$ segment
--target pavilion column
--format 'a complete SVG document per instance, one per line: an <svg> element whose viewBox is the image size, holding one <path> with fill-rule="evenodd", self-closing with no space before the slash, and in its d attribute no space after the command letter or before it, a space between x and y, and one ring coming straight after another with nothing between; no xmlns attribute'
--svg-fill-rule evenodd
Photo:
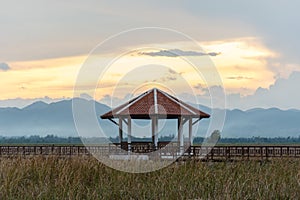
<svg viewBox="0 0 300 200"><path fill-rule="evenodd" d="M158 119L156 116L155 121L155 125L156 123L155 130L155 145L157 149L158 143Z"/></svg>
<svg viewBox="0 0 300 200"><path fill-rule="evenodd" d="M119 121L119 141L120 145L121 145L123 137L123 126L122 119L120 116Z"/></svg>
<svg viewBox="0 0 300 200"><path fill-rule="evenodd" d="M192 117L190 117L189 120L189 145L192 146L193 144L192 129Z"/></svg>
<svg viewBox="0 0 300 200"><path fill-rule="evenodd" d="M158 134L157 136L158 130L158 119L156 116L151 118L152 120L152 141L156 149L157 149L158 145Z"/></svg>
<svg viewBox="0 0 300 200"><path fill-rule="evenodd" d="M127 128L128 128L127 132L128 138L127 136L128 142L128 152L131 152L131 118L129 115L127 122Z"/></svg>
<svg viewBox="0 0 300 200"><path fill-rule="evenodd" d="M183 138L184 140L183 133L183 117L179 117L178 120L178 137L180 149L180 152L182 155L183 151L184 143Z"/></svg>

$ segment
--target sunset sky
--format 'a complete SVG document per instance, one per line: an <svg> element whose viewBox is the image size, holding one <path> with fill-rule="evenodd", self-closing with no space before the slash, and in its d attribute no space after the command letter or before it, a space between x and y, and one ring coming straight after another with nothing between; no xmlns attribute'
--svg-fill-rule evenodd
<svg viewBox="0 0 300 200"><path fill-rule="evenodd" d="M155 35L151 44L147 43L141 38L136 39L139 46L134 45L130 41L121 45L119 49L109 48L97 58L102 61L112 60L120 56L111 66L101 79L94 95L86 92L100 102L108 103L112 98L117 104L125 100L132 91L138 88L142 89L157 84L176 89L176 95L189 99L190 91L186 90L181 81L187 80L192 90L199 98L203 104L209 104L209 89L213 90L224 87L226 94L228 108L248 109L258 107L276 107L284 109L300 108L300 94L298 90L300 83L300 47L299 42L300 28L299 24L300 14L298 10L300 2L295 0L282 1L256 0L249 2L235 0L223 1L153 1L149 2L133 1L130 4L124 1L70 1L65 2L57 1L38 1L30 0L25 2L13 0L1 3L0 22L1 26L0 41L0 74L1 86L0 107L11 106L22 107L36 100L42 100L50 102L73 97L73 89L79 72L90 53L97 45L112 36L126 30L145 27L161 27L177 31L191 37L202 49L192 49L186 41L165 40L159 35ZM185 54L189 57L202 57L211 60L218 71L222 80L223 86L212 82L209 87L203 79L199 78L191 67L179 57L164 55L162 50L145 47L152 47L159 44L168 46L173 50ZM122 92L112 93L117 82L121 83ZM203 67L198 65L201 70L206 70L204 61ZM147 86L143 87L146 82L154 83ZM138 70L130 75L130 70ZM121 56L122 51L128 53ZM136 50L142 46L146 48Z"/></svg>

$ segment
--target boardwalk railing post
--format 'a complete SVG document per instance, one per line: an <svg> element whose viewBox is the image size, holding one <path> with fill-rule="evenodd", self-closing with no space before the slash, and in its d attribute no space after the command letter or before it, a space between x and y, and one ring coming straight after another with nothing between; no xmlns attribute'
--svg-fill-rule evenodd
<svg viewBox="0 0 300 200"><path fill-rule="evenodd" d="M54 153L54 143L51 147L51 155L55 154Z"/></svg>
<svg viewBox="0 0 300 200"><path fill-rule="evenodd" d="M242 160L244 160L244 148L243 146L241 150L242 156Z"/></svg>
<svg viewBox="0 0 300 200"><path fill-rule="evenodd" d="M195 146L193 146L193 157L195 158L196 157L196 153Z"/></svg>
<svg viewBox="0 0 300 200"><path fill-rule="evenodd" d="M70 146L70 156L72 156L73 150L74 145L72 146Z"/></svg>
<svg viewBox="0 0 300 200"><path fill-rule="evenodd" d="M209 156L208 147L206 145L205 154L206 152L206 156L207 162L209 160Z"/></svg>
<svg viewBox="0 0 300 200"><path fill-rule="evenodd" d="M225 159L228 160L231 158L231 147L225 147L225 153L226 151L225 156L226 154Z"/></svg>
<svg viewBox="0 0 300 200"><path fill-rule="evenodd" d="M249 161L250 159L250 150L248 145L247 147L247 157Z"/></svg>

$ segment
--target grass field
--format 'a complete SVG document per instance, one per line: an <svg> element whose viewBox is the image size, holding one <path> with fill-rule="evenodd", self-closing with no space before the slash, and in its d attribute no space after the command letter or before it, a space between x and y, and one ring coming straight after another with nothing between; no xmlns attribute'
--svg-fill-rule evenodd
<svg viewBox="0 0 300 200"><path fill-rule="evenodd" d="M34 157L30 158L1 158L0 163L0 199L295 199L300 198L300 160L278 160L261 163L257 161L226 163L208 163L194 162L176 163L164 169L150 173L142 174L133 174L117 171L107 167L100 163L92 157L75 157L69 158L47 157Z"/></svg>

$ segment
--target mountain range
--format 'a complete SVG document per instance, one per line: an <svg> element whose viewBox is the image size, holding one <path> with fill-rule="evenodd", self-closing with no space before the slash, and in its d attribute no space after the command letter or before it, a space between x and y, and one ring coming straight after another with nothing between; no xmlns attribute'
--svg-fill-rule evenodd
<svg viewBox="0 0 300 200"><path fill-rule="evenodd" d="M72 100L63 100L58 102L48 104L41 101L36 102L22 109L12 107L6 108L0 108L0 136L22 136L37 135L41 136L50 135L54 135L62 137L71 136L78 136L73 119L72 108ZM222 137L300 137L300 110L293 109L287 110L281 110L277 108L262 109L262 108L253 109L244 111L236 109L232 110L226 110L226 117L224 127L221 133ZM110 107L93 100L77 99L75 100L85 104L94 104L97 117L100 125L106 135L114 137L117 136L118 131L118 127L108 120L102 120L99 116L110 110ZM203 135L209 124L209 119L205 119L200 122L197 135ZM176 122L165 123L166 128L163 129L164 134L173 134L175 133L169 130L175 130ZM199 109L207 113L211 113L211 109L202 105L198 105ZM215 113L221 112L222 110L215 109ZM87 131L94 131L87 128Z"/></svg>

